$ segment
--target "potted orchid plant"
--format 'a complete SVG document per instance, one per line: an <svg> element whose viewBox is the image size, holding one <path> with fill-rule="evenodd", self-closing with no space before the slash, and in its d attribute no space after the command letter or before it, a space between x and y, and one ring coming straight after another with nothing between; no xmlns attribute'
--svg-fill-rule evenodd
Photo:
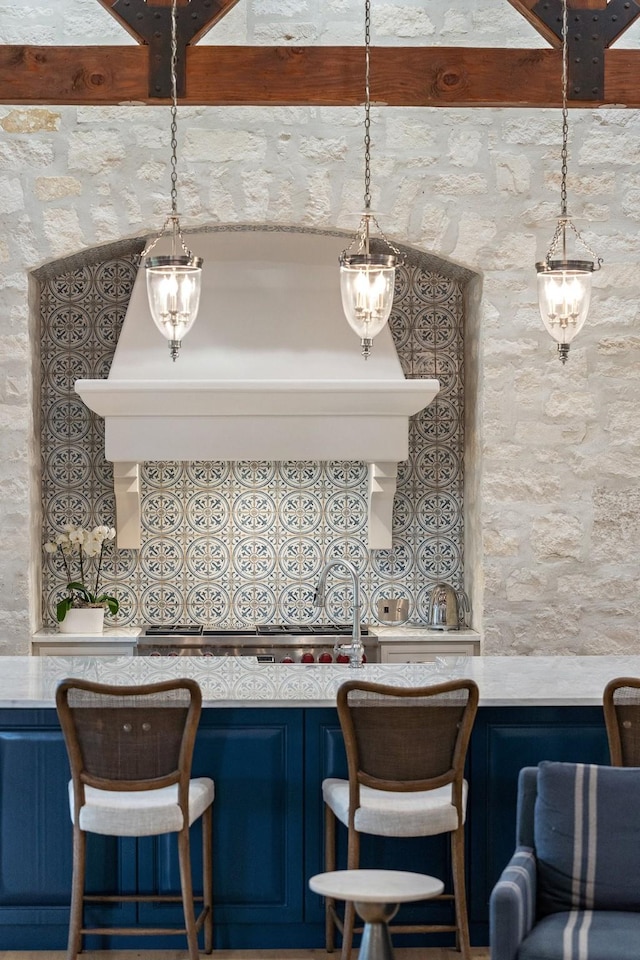
<svg viewBox="0 0 640 960"><path fill-rule="evenodd" d="M115 538L116 533L114 528L102 525L89 530L82 527L66 524L62 532L58 533L53 540L43 546L48 554L60 553L67 577L66 596L57 603L56 616L64 633L69 631L62 626L70 610L99 610L100 632L105 608L114 616L118 611L120 602L113 596L100 591L99 585L105 544Z"/></svg>

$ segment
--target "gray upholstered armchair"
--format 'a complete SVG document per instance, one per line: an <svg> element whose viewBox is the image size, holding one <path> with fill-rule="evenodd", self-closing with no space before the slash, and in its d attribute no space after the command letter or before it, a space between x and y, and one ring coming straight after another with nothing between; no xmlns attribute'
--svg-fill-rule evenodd
<svg viewBox="0 0 640 960"><path fill-rule="evenodd" d="M518 786L516 850L492 892L490 903L491 960L638 960L640 956L640 768L623 768L545 761L536 768L521 769Z"/></svg>

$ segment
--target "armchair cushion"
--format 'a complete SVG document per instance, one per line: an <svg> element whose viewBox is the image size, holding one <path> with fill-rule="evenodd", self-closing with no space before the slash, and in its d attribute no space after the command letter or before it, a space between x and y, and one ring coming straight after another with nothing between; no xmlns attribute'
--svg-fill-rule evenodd
<svg viewBox="0 0 640 960"><path fill-rule="evenodd" d="M568 911L640 911L640 831L638 827L638 811L640 807L640 768L621 768L545 761L539 764L534 821L534 837L538 868L538 916ZM593 927L594 935L612 921L598 918L598 925ZM640 955L640 918L639 914L636 944L636 957ZM533 953L519 955L523 960L539 956ZM621 960L622 955L609 952L605 955ZM548 952L538 954L547 958L555 955ZM551 922L547 926L555 932L556 924ZM545 926L537 936L544 936Z"/></svg>
<svg viewBox="0 0 640 960"><path fill-rule="evenodd" d="M638 960L640 945L640 913L608 910L604 911L576 910L556 913L540 920L521 944L517 956L518 960L564 960L568 958L584 960Z"/></svg>

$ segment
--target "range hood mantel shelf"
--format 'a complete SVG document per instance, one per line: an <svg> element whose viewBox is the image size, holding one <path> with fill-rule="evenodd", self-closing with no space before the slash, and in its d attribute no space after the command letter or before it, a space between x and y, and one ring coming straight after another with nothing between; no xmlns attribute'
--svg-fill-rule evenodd
<svg viewBox="0 0 640 960"><path fill-rule="evenodd" d="M191 380L113 380L77 380L76 390L95 412L104 417L117 416L227 416L231 417L280 415L290 417L327 415L348 416L410 416L416 412L416 402L421 403L420 409L436 395L439 385L437 380L404 380L400 383L390 380L345 381L333 380L310 381L300 380L224 380L215 382Z"/></svg>
<svg viewBox="0 0 640 960"><path fill-rule="evenodd" d="M391 548L391 519L398 463L408 457L408 419L430 403L439 390L438 380L405 379L388 327L376 337L371 359L363 361L359 345L345 321L340 300L337 263L345 239L322 235L248 230L203 233L190 237L190 246L206 260L199 316L174 364L149 314L143 268L138 273L108 378L76 381L75 389L90 409L105 419L105 457L113 462L118 546L133 549L140 548L140 463L155 460L361 460L369 466L369 549Z"/></svg>

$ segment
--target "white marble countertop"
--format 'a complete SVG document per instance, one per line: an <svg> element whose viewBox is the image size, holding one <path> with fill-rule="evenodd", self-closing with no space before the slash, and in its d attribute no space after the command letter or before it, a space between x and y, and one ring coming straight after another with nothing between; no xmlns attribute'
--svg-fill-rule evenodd
<svg viewBox="0 0 640 960"><path fill-rule="evenodd" d="M249 658L51 657L0 657L0 707L53 707L56 684L66 676L82 677L105 683L136 684L180 676L191 676L202 686L204 705L210 707L236 706L309 707L334 706L337 687L347 679L358 678L397 685L420 686L456 677L470 677L480 685L480 706L570 706L601 705L604 685L616 676L640 676L640 656L510 657L442 657L431 663L409 664L368 664L356 671L345 665L259 664Z"/></svg>
<svg viewBox="0 0 640 960"><path fill-rule="evenodd" d="M72 633L63 633L56 627L43 628L32 635L32 640L49 644L64 644L81 642L86 643L132 643L141 633L141 627L106 627L101 634Z"/></svg>
<svg viewBox="0 0 640 960"><path fill-rule="evenodd" d="M375 624L369 626L369 633L377 637L379 641L386 643L393 642L429 641L442 642L454 642L464 640L472 640L480 642L482 636L478 631L467 628L456 630L445 630L433 629L423 624L385 625Z"/></svg>

